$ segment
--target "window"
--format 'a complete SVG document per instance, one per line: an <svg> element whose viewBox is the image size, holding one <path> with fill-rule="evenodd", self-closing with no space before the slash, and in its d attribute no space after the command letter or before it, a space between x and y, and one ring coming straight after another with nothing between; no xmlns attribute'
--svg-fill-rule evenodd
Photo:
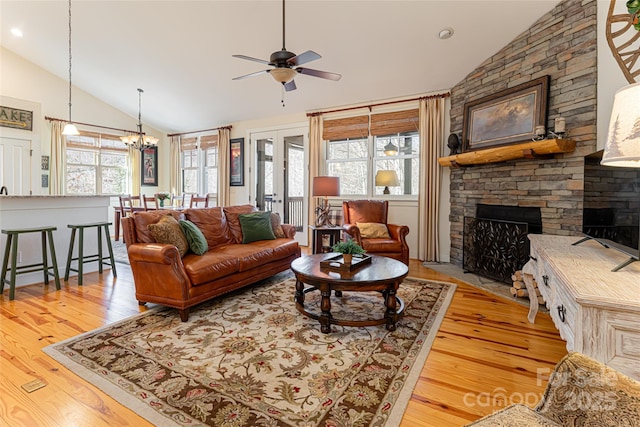
<svg viewBox="0 0 640 427"><path fill-rule="evenodd" d="M374 140L375 144L374 167L373 174L374 178L379 171L394 171L398 179L398 185L389 187L390 195L406 195L417 196L419 192L419 136L417 132L413 132L383 136L376 136ZM374 195L383 195L384 186L375 186ZM397 154L389 154L385 147L393 148Z"/></svg>
<svg viewBox="0 0 640 427"><path fill-rule="evenodd" d="M128 179L130 175L128 167L128 149L118 136L81 131L80 135L66 137L67 144L66 149L66 194L123 194L128 192L129 183Z"/></svg>
<svg viewBox="0 0 640 427"><path fill-rule="evenodd" d="M370 197L383 195L386 190L385 185L376 185L376 176L379 171L389 171L397 177L396 182L386 184L390 195L417 197L419 190L419 158L420 142L418 130L418 110L405 110L396 112L376 114L325 121L323 128L323 138L326 142L326 175L340 177L341 195Z"/></svg>
<svg viewBox="0 0 640 427"><path fill-rule="evenodd" d="M209 194L211 198L210 205L217 205L218 181L218 164L219 160L218 135L208 135L205 136L181 139L181 171L182 177L183 193L202 194Z"/></svg>

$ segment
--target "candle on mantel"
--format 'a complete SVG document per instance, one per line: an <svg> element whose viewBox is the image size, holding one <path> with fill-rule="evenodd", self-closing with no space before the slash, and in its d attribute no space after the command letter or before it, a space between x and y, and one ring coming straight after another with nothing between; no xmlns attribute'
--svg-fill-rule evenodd
<svg viewBox="0 0 640 427"><path fill-rule="evenodd" d="M565 119L562 117L559 117L555 118L555 130L554 130L556 134L561 134L565 133L566 126Z"/></svg>
<svg viewBox="0 0 640 427"><path fill-rule="evenodd" d="M535 127L535 131L534 132L536 136L544 136L545 134L545 127L541 125L539 125Z"/></svg>

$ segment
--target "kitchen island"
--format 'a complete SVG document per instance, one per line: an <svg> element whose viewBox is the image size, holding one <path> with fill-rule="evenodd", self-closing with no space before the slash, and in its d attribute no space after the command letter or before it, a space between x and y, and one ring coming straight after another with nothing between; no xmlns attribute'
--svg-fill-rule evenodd
<svg viewBox="0 0 640 427"><path fill-rule="evenodd" d="M0 229L30 228L44 226L54 226L58 228L53 234L60 278L63 279L66 264L71 232L67 225L74 224L92 223L109 220L109 213L110 197L101 195L71 196L52 196L46 195L14 196L0 195ZM18 251L18 265L32 264L41 262L41 239L39 233L31 233L20 236ZM16 287L29 284L43 282L42 272L32 272L18 275ZM87 232L84 239L84 256L97 253L97 235L93 232ZM87 263L84 268L85 273L97 271L98 267L97 263ZM6 234L0 234L0 248L3 256L7 238ZM103 238L103 250L106 254L106 243ZM79 247L76 241L74 252ZM72 254L76 257L77 253Z"/></svg>

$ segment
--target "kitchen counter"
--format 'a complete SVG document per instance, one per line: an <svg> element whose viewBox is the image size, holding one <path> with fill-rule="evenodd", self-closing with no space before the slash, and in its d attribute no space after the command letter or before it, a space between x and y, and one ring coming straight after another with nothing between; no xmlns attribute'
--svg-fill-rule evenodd
<svg viewBox="0 0 640 427"><path fill-rule="evenodd" d="M110 196L96 195L66 195L56 196L48 195L14 196L0 195L0 229L29 228L43 226L54 226L58 228L53 233L56 253L61 279L64 274L71 232L67 225L72 224L93 223L109 220L109 214ZM41 262L41 242L39 233L20 235L18 253L19 264L30 264ZM37 272L17 275L17 286L42 282L42 272ZM95 232L87 232L85 236L85 256L90 254L97 253L97 236ZM98 270L97 263L89 263L84 266L85 273ZM4 255L4 249L7 238L6 234L0 234L0 250ZM106 243L103 238L103 249L106 253ZM76 242L75 248L79 247ZM72 254L76 257L77 253Z"/></svg>

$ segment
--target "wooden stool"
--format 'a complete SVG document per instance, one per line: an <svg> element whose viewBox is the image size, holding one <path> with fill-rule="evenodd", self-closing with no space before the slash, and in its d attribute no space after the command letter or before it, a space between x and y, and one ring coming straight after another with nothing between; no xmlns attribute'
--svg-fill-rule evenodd
<svg viewBox="0 0 640 427"><path fill-rule="evenodd" d="M111 266L113 276L117 277L112 247L110 238L109 229L110 222L97 222L99 223L81 224L69 224L68 227L72 229L64 280L68 280L70 271L78 272L78 285L82 285L83 277L83 264L97 261L99 266L99 273L103 274L103 263ZM84 256L84 228L97 228L98 246L98 254ZM102 247L102 241L101 228L104 229L109 256L103 256ZM78 257L73 257L73 253L76 231L79 230ZM76 269L71 268L72 261L78 261ZM109 259L109 262L104 261Z"/></svg>
<svg viewBox="0 0 640 427"><path fill-rule="evenodd" d="M55 279L56 289L60 291L60 284L53 238L52 232L58 228L51 226L22 229L5 229L1 230L2 233L7 234L7 238L4 255L1 275L0 293L4 292L4 286L7 282L10 286L9 300L13 300L15 296L16 275L37 271L44 271L44 284L49 284L49 275L53 275ZM42 263L17 266L18 244L18 238L20 234L30 233L41 232L42 246ZM49 241L49 247L52 266L48 266L47 243L47 236ZM6 280L7 271L10 271L10 280ZM8 262L11 253L11 265L8 269ZM53 274L48 270L53 269Z"/></svg>

